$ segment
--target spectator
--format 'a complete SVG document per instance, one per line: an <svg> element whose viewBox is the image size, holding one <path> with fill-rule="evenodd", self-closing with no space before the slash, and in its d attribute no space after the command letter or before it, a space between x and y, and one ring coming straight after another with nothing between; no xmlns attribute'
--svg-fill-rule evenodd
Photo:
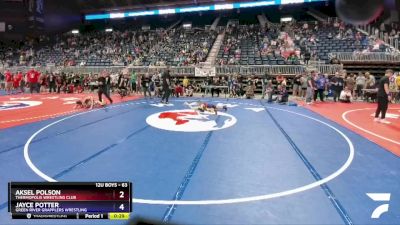
<svg viewBox="0 0 400 225"><path fill-rule="evenodd" d="M144 97L147 98L147 93L148 93L150 98L151 98L150 83L150 77L148 73L146 74L142 77L141 82L142 92L144 93Z"/></svg>
<svg viewBox="0 0 400 225"><path fill-rule="evenodd" d="M314 101L316 101L319 94L320 101L323 102L324 102L324 97L325 93L323 92L327 91L328 80L326 78L323 74L319 74L316 79L315 81L316 85L316 90L314 92Z"/></svg>
<svg viewBox="0 0 400 225"><path fill-rule="evenodd" d="M61 90L65 84L65 81L61 75L59 75L56 77L56 82L57 92L59 95Z"/></svg>
<svg viewBox="0 0 400 225"><path fill-rule="evenodd" d="M331 64L340 64L341 63L339 59L337 59L336 55L333 55L333 56L330 61Z"/></svg>
<svg viewBox="0 0 400 225"><path fill-rule="evenodd" d="M345 89L341 91L339 99L340 102L345 103L351 103L352 99L352 94L348 87L345 87Z"/></svg>
<svg viewBox="0 0 400 225"><path fill-rule="evenodd" d="M376 80L374 76L368 72L365 73L366 79L366 89L371 89L375 88L375 86Z"/></svg>
<svg viewBox="0 0 400 225"><path fill-rule="evenodd" d="M296 74L293 80L293 96L295 96L296 97L300 95L301 85L301 76L300 74Z"/></svg>
<svg viewBox="0 0 400 225"><path fill-rule="evenodd" d="M349 74L346 79L345 81L346 85L347 88L348 86L348 88L352 93L353 94L355 83L355 79L353 78L354 76L353 74Z"/></svg>
<svg viewBox="0 0 400 225"><path fill-rule="evenodd" d="M300 93L300 97L304 99L306 95L307 87L307 75L304 73L303 73L300 79L301 87Z"/></svg>
<svg viewBox="0 0 400 225"><path fill-rule="evenodd" d="M193 97L194 89L193 85L191 84L189 84L185 90L185 93L186 97Z"/></svg>
<svg viewBox="0 0 400 225"><path fill-rule="evenodd" d="M362 88L363 90L366 86L366 79L364 75L360 72L359 74L358 72L358 75L356 79L356 92L355 99L362 97Z"/></svg>
<svg viewBox="0 0 400 225"><path fill-rule="evenodd" d="M5 89L5 78L4 74L0 71L0 90L3 89Z"/></svg>
<svg viewBox="0 0 400 225"><path fill-rule="evenodd" d="M130 79L132 91L135 92L137 91L137 84L136 86L137 82L137 75L135 71L132 71L131 78L130 77L131 81Z"/></svg>
<svg viewBox="0 0 400 225"><path fill-rule="evenodd" d="M304 55L304 64L308 65L311 58L311 54L310 51L307 50Z"/></svg>
<svg viewBox="0 0 400 225"><path fill-rule="evenodd" d="M40 87L38 83L39 81L40 74L39 72L34 70L35 69L32 69L28 71L26 77L27 75L27 80L29 84L31 95L35 90L38 94L40 90Z"/></svg>
<svg viewBox="0 0 400 225"><path fill-rule="evenodd" d="M330 82L331 86L331 89L333 93L333 99L335 103L339 97L340 100L340 95L343 89L344 84L344 80L340 75L338 72L336 72L334 77L332 78Z"/></svg>
<svg viewBox="0 0 400 225"><path fill-rule="evenodd" d="M219 97L220 92L220 88L216 86L220 86L220 79L218 78L215 79L213 79L212 84L211 93L212 97L214 97L214 93L217 93L217 97Z"/></svg>
<svg viewBox="0 0 400 225"><path fill-rule="evenodd" d="M306 99L306 104L312 104L312 101L314 93L317 90L315 82L315 72L311 72L311 73L307 78L307 82Z"/></svg>
<svg viewBox="0 0 400 225"><path fill-rule="evenodd" d="M276 98L277 103L282 104L286 104L288 101L288 93L286 89L286 86L282 85L278 85L278 89L277 100Z"/></svg>
<svg viewBox="0 0 400 225"><path fill-rule="evenodd" d="M182 81L184 91L188 86L189 84L189 79L186 77L188 76L184 76L183 83Z"/></svg>
<svg viewBox="0 0 400 225"><path fill-rule="evenodd" d="M249 99L254 98L255 87L255 83L254 76L250 76L252 77L249 77L247 81L246 94L246 98Z"/></svg>
<svg viewBox="0 0 400 225"><path fill-rule="evenodd" d="M396 80L395 78L395 83L397 87L397 94L395 98L395 99L398 103L400 100L400 73L397 73Z"/></svg>
<svg viewBox="0 0 400 225"><path fill-rule="evenodd" d="M13 87L13 76L12 74L8 69L5 73L5 86L6 94L10 95L12 93Z"/></svg>
<svg viewBox="0 0 400 225"><path fill-rule="evenodd" d="M25 89L24 91L25 83L24 78L22 73L21 71L17 71L17 73L14 77L14 90L18 92L18 88L22 94L23 92L24 94Z"/></svg>
<svg viewBox="0 0 400 225"><path fill-rule="evenodd" d="M49 84L49 93L52 93L53 90L55 94L56 90L56 78L53 73L51 73L48 80Z"/></svg>

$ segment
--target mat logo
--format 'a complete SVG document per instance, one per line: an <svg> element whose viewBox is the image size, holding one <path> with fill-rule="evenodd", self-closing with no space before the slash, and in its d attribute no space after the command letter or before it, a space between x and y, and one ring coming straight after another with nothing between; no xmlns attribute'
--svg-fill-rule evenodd
<svg viewBox="0 0 400 225"><path fill-rule="evenodd" d="M172 131L185 132L204 132L224 129L232 126L238 122L236 118L229 114L221 112L218 112L218 116L211 113L202 113L192 110L173 110L171 111L166 111L154 114L147 117L146 122L150 125L159 129Z"/></svg>
<svg viewBox="0 0 400 225"><path fill-rule="evenodd" d="M13 110L25 108L41 105L43 103L39 101L5 101L7 102L0 103L0 111L5 110Z"/></svg>
<svg viewBox="0 0 400 225"><path fill-rule="evenodd" d="M389 193L366 193L366 195L374 201L379 202L389 202L391 194ZM379 206L372 212L371 218L375 219L379 219L382 214L389 211L389 204L383 204Z"/></svg>

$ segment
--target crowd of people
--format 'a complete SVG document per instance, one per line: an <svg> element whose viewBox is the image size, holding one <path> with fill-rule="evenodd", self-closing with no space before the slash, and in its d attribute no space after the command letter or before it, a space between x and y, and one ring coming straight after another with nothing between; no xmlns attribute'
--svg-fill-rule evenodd
<svg viewBox="0 0 400 225"><path fill-rule="evenodd" d="M318 99L322 102L331 97L334 102L338 101L349 103L356 100L371 101L377 101L376 90L378 83L374 75L368 72L355 74L343 71L331 76L313 71L308 73L298 74L289 80L283 74L258 76L242 76L238 74L232 74L225 76L208 76L203 79L192 79L188 76L180 77L172 77L169 87L171 94L176 97L191 97L196 94L209 95L219 97L222 92L229 98L254 98L261 85L261 98L266 98L270 101L288 102L290 88L293 97L305 100L306 104L311 104ZM115 73L104 71L98 74L82 74L58 72L40 72L33 68L24 73L20 71L13 73L8 70L0 74L0 87L5 90L7 94L15 94L27 92L32 93L73 93L94 92L96 89L110 99L111 93L118 93L122 98L134 92L142 95L147 98L162 97L163 89L162 72L138 74L134 71L130 74L125 70ZM389 88L394 101L399 101L400 77L399 73L393 73L389 78Z"/></svg>
<svg viewBox="0 0 400 225"><path fill-rule="evenodd" d="M221 65L239 65L243 59L252 58L260 59L262 58L281 59L287 61L297 61L300 57L300 49L294 45L293 41L288 33L281 30L281 27L272 27L264 29L257 25L251 25L247 26L230 26L226 29L225 38L220 53L225 57L219 57L218 62L217 63Z"/></svg>
<svg viewBox="0 0 400 225"><path fill-rule="evenodd" d="M237 26L227 26L224 41L217 62L220 65L229 65L252 64L256 65L258 59L263 64L292 64L300 60L307 64L311 61L326 61L335 64L341 63L336 57L335 52L348 52L349 49L355 54L387 51L391 50L377 35L367 35L357 30L354 26L348 25L338 20L333 20L324 22L296 22L284 23L279 26L273 25L263 28L259 25ZM335 48L330 48L327 52L323 47L333 41L336 42Z"/></svg>
<svg viewBox="0 0 400 225"><path fill-rule="evenodd" d="M0 64L7 66L18 66L53 65L57 66L118 65L148 66L153 65L160 66L167 65L178 66L195 65L205 61L218 33L212 30L196 28L186 29L181 27L171 29L139 30L129 28L120 30L116 29L111 32L95 31L79 34L64 34L51 39L42 35L39 40L30 40L20 43L16 43L12 46L0 46ZM258 25L230 25L226 27L224 40L216 64L225 65L239 65L243 63L242 59L253 58L263 59L262 63L273 63L275 59L279 64L282 60L286 65L301 60L306 64L311 60L324 60L327 56L316 46L331 40L347 41L346 44L356 46L354 52L381 51L385 43L375 35L366 35L356 30L353 26L347 25L337 19L329 22L294 22L279 24L267 24L265 28ZM393 38L398 38L399 33L397 24L393 24L386 34ZM341 47L340 49L330 49L330 53L337 51L346 51ZM263 61L271 58L273 62ZM249 60L250 64L256 62Z"/></svg>
<svg viewBox="0 0 400 225"><path fill-rule="evenodd" d="M178 66L189 65L193 65L204 62L213 43L217 35L215 31L195 28L188 30L181 27L168 30L164 29L150 30L147 31L127 29L122 31L116 30L112 32L96 31L80 34L73 34L69 33L61 36L56 36L53 41L45 38L38 43L32 40L17 44L9 48L0 46L0 66L44 66L48 65L63 66L84 66L99 62L106 66L117 65L132 65L137 66L160 65L173 65Z"/></svg>
<svg viewBox="0 0 400 225"><path fill-rule="evenodd" d="M330 77L326 74L318 73L314 71L307 75L305 74L296 76L293 81L293 96L297 96L303 98L307 104L311 104L317 101L317 97L323 103L327 97L332 97L334 102L338 101L348 103L350 103L356 100L371 101L376 101L378 96L376 90L379 84L374 76L368 72L355 74L349 74L344 70L336 73L334 76ZM400 89L400 75L395 73L392 70L390 77L389 90L392 96L393 101L399 101L399 96L398 92Z"/></svg>

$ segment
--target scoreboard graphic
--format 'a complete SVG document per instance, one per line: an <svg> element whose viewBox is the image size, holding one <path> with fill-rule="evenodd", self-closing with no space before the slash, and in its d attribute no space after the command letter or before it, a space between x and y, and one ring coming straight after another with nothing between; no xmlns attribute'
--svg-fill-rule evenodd
<svg viewBox="0 0 400 225"><path fill-rule="evenodd" d="M8 196L9 200L8 210L11 214L13 219L119 219L128 219L132 210L132 184L129 182L56 182L52 183L44 182L9 182Z"/></svg>

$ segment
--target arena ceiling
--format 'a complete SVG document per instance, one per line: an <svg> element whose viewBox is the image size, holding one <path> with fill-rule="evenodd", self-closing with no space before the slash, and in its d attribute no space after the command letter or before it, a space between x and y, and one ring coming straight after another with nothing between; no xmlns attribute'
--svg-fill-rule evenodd
<svg viewBox="0 0 400 225"><path fill-rule="evenodd" d="M90 13L104 11L127 10L134 9L158 8L162 7L187 5L206 4L211 3L232 2L236 2L247 1L245 0L76 0L81 13Z"/></svg>

